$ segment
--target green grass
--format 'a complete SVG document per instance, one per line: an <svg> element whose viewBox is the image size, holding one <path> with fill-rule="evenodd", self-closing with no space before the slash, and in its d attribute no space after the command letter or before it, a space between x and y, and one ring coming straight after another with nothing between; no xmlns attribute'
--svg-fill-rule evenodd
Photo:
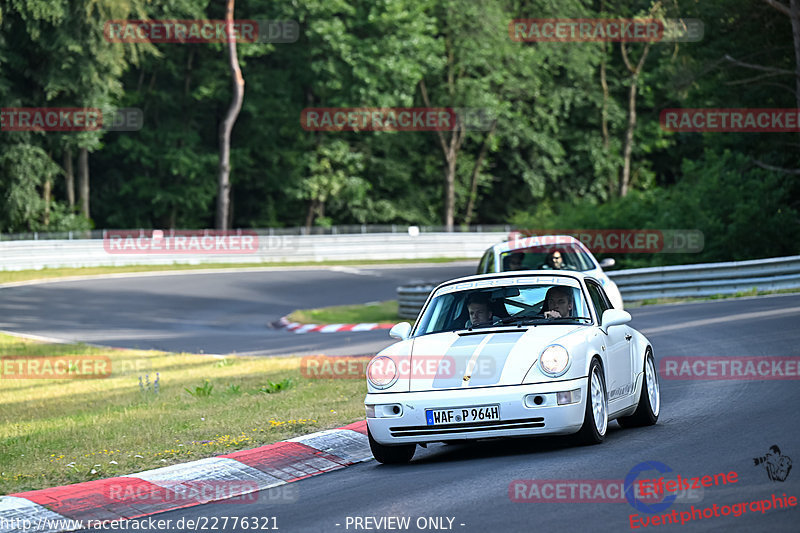
<svg viewBox="0 0 800 533"><path fill-rule="evenodd" d="M288 315L288 319L294 322L320 324L339 324L385 322L399 322L405 320L398 316L398 304L396 300L364 304L336 306L305 310L298 310Z"/></svg>
<svg viewBox="0 0 800 533"><path fill-rule="evenodd" d="M364 418L363 399L366 388L363 379L312 379L301 374L301 358L230 357L223 359L211 356L91 347L84 345L45 344L0 334L0 356L107 356L111 363L111 375L104 379L11 379L7 367L0 366L0 458L0 495L126 474L267 444L315 431L337 427Z"/></svg>
<svg viewBox="0 0 800 533"><path fill-rule="evenodd" d="M473 258L430 258L432 259L375 260L286 262L264 263L243 263L221 264L216 263L196 264L146 265L115 267L66 268L14 271L0 271L0 283L14 282L75 276L81 276L139 272L150 272L184 270L217 269L222 270L234 268L280 267L293 266L330 266L347 265L351 266L368 265L393 264L442 263L457 261L472 260L477 261Z"/></svg>
<svg viewBox="0 0 800 533"><path fill-rule="evenodd" d="M800 289L785 289L762 291L754 288L749 290L730 294L717 294L704 297L678 298L655 298L636 301L632 301L629 305L626 300L625 305L626 308L633 308L651 305L692 302L698 301L705 301L746 297L761 296L775 294L799 293Z"/></svg>

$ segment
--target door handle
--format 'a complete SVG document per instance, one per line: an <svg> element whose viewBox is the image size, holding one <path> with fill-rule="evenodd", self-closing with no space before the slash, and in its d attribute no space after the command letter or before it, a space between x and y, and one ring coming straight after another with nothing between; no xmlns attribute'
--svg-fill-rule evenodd
<svg viewBox="0 0 800 533"><path fill-rule="evenodd" d="M632 336L630 334L626 334L625 337L626 341L630 341L632 338Z"/></svg>

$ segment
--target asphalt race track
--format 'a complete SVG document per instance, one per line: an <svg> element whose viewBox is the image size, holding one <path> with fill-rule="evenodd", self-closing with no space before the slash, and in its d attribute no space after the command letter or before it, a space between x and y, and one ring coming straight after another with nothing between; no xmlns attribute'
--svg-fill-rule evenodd
<svg viewBox="0 0 800 533"><path fill-rule="evenodd" d="M264 270L257 272L221 272L210 274L155 275L60 282L0 289L0 330L21 332L71 341L78 341L119 347L220 354L285 355L293 354L362 355L373 354L393 342L384 331L348 333L295 334L267 326L294 310L396 299L396 287L410 281L442 281L475 273L475 262L457 262L444 265L389 265L366 267L329 267L322 269L303 267Z"/></svg>
<svg viewBox="0 0 800 533"><path fill-rule="evenodd" d="M796 380L682 380L661 378L662 410L657 426L625 430L612 422L604 444L580 448L558 438L521 439L419 448L411 465L386 466L370 461L260 493L259 503L215 503L164 513L158 519L221 517L270 517L282 532L315 532L376 531L374 522L359 522L363 527L354 528L356 517L410 517L409 531L435 531L434 523L446 530L470 532L511 532L631 531L630 515L651 516L626 502L574 502L536 503L511 501L509 488L514 480L559 480L567 483L585 480L621 480L642 461L659 461L685 478L737 471L737 483L702 489L689 502L677 502L658 514L761 500L783 495L800 497L800 466L790 470L784 481L770 481L765 466L753 464L775 444L788 459L800 462L800 389ZM268 349L258 345L256 327L295 308L391 298L397 280L412 277L442 278L469 272L468 266L441 266L424 269L357 269L366 273L381 271L379 276L330 271L294 271L271 275L229 274L75 282L0 290L0 329L84 339L112 345L191 349L193 341L207 352L271 350L277 344L298 353L330 344L340 350L348 345L334 334L294 335L278 331L264 331L260 341L272 343ZM775 296L629 309L634 318L631 325L646 334L653 344L657 362L668 356L800 356L800 295ZM646 531L800 531L800 508L747 512L742 515L696 519L681 525L651 525ZM153 325L153 336L147 337L147 324Z"/></svg>

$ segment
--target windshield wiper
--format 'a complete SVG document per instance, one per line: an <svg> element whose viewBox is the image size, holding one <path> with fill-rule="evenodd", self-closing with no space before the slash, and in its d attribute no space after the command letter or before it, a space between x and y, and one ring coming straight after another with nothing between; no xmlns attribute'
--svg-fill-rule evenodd
<svg viewBox="0 0 800 533"><path fill-rule="evenodd" d="M505 317L500 320L498 325L510 325L512 324L523 325L527 323L540 322L538 321L546 320L542 317L532 316L508 316L510 317Z"/></svg>
<svg viewBox="0 0 800 533"><path fill-rule="evenodd" d="M560 317L546 318L545 320L551 321L556 320L585 320L589 321L593 320L589 317L572 317L566 316L568 317Z"/></svg>

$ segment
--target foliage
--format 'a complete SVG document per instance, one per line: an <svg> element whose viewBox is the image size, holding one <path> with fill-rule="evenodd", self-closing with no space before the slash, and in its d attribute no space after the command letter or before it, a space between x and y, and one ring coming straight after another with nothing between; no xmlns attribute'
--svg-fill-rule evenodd
<svg viewBox="0 0 800 533"><path fill-rule="evenodd" d="M798 208L791 173L761 170L765 166L789 170L800 168L796 135L768 133L668 133L659 126L660 110L681 107L795 107L792 71L795 67L790 19L763 2L671 0L319 0L280 3L258 0L236 3L236 19L295 19L301 27L297 43L239 43L238 51L245 82L245 101L232 135L231 167L233 228L370 223L442 224L447 161L436 132L315 132L302 129L299 116L306 107L424 107L423 85L432 105L485 109L497 119L495 131L468 130L455 154L454 215L457 223L465 220L475 178L473 223L537 222L537 226L566 222L566 205L583 224L607 224L596 216L599 211L628 227L695 226L708 232L707 249L693 258L774 255L778 249L796 252L784 236L733 247L731 241L741 239L740 221L769 205L773 211L758 220L791 221ZM230 100L230 81L223 43L151 44L110 43L102 36L103 23L110 19L221 19L224 6L205 0L178 0L169 2L94 0L0 1L0 94L5 106L139 107L145 121L141 131L61 133L5 132L0 137L0 232L138 227L183 228L212 227L214 220L219 123ZM516 42L509 38L508 23L517 18L632 17L649 13L668 18L697 18L705 24L702 42L652 43L638 82L629 198L618 199L631 76L622 58L620 43ZM63 155L90 151L91 221L68 206ZM740 65L744 62L782 70L784 74L764 76ZM643 53L644 44L630 42L625 48L635 62ZM653 263L673 258L638 258L631 263ZM717 206L734 201L737 208L721 213ZM53 184L49 207L45 200L47 184ZM486 154L478 169L478 155L485 144ZM708 201L699 201L693 194L707 194ZM446 143L453 132L441 132Z"/></svg>
<svg viewBox="0 0 800 533"><path fill-rule="evenodd" d="M263 386L259 389L259 392L270 394L277 393L288 389L294 385L294 381L290 378L285 378L278 382L274 382L270 380L267 381L267 385Z"/></svg>
<svg viewBox="0 0 800 533"><path fill-rule="evenodd" d="M202 398L211 396L214 386L208 380L204 380L203 386L196 386L193 392L190 388L184 388L190 395L196 398Z"/></svg>
<svg viewBox="0 0 800 533"><path fill-rule="evenodd" d="M524 228L580 229L589 228L628 229L696 229L704 233L704 248L700 253L687 254L607 254L616 259L619 268L679 263L683 264L793 255L797 254L800 240L800 186L792 176L768 171L755 166L746 156L725 151L720 155L708 149L698 160L684 160L681 170L684 179L674 187L635 192L602 205L594 205L588 202L548 204L532 213L518 212L514 219L516 226Z"/></svg>

